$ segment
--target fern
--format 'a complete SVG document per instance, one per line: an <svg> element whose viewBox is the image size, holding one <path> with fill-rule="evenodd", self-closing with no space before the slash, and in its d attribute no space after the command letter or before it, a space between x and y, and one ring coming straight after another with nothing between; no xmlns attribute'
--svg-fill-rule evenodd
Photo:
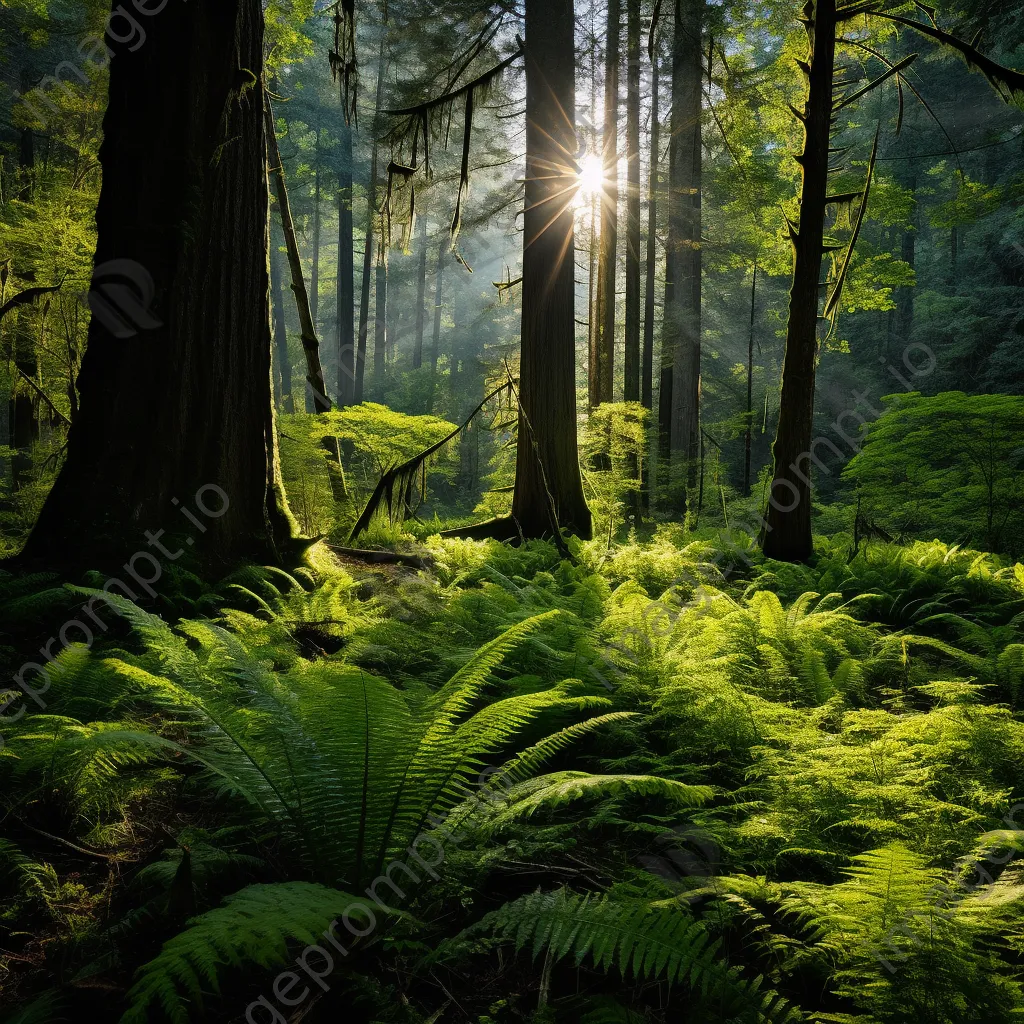
<svg viewBox="0 0 1024 1024"><path fill-rule="evenodd" d="M253 964L266 969L283 965L292 946L313 944L333 919L347 912L352 922L364 928L370 920L366 909L356 898L338 890L304 882L287 883L252 885L227 898L222 905L190 921L186 929L165 943L159 955L140 969L126 999L130 1007L121 1019L123 1024L146 1024L153 1019L154 1008L159 1007L173 1024L186 1024L202 1011L205 994L218 993L224 966L239 968Z"/></svg>
<svg viewBox="0 0 1024 1024"><path fill-rule="evenodd" d="M677 907L654 906L642 901L617 901L605 896L579 895L563 889L553 893L530 893L491 913L462 933L456 942L486 936L513 943L517 951L528 949L535 960L544 949L555 962L568 958L578 967L589 959L598 971L617 970L623 979L664 980L671 984L684 984L714 1004L723 1018L784 1023L804 1020L801 1014L775 993L762 991L760 979L748 980L721 962L719 941L711 938L702 924Z"/></svg>

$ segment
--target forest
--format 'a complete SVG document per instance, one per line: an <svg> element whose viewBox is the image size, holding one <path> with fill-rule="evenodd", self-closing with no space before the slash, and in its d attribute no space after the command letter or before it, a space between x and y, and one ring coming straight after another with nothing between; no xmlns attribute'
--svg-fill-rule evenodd
<svg viewBox="0 0 1024 1024"><path fill-rule="evenodd" d="M136 1024L1011 1024L1024 1021L1024 7L1009 0L532 0L0 0L0 1022Z"/></svg>

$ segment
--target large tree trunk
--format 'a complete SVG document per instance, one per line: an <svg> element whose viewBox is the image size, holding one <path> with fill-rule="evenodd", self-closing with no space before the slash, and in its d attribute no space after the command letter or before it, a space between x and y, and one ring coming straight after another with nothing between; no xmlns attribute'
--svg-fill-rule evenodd
<svg viewBox="0 0 1024 1024"><path fill-rule="evenodd" d="M276 354L277 371L279 377L280 407L285 413L293 414L295 410L292 389L292 376L287 333L287 323L284 304L281 267L281 257L278 246L274 243L272 229L270 233L271 241L270 263L272 298L272 306Z"/></svg>
<svg viewBox="0 0 1024 1024"><path fill-rule="evenodd" d="M268 262L267 145L262 77L263 17L259 0L193 0L168 6L150 26L146 46L133 53L121 49L113 59L101 157L103 181L97 214L97 266L114 259L138 261L156 284L152 313L162 323L134 339L115 338L101 316L93 318L80 378L81 410L70 435L67 459L26 548L27 558L52 565L115 567L138 550L163 563L187 551L203 564L218 565L239 559L278 560L293 531L280 480L272 400ZM156 570L133 555L139 575L153 579ZM152 555L151 532L170 554Z"/></svg>
<svg viewBox="0 0 1024 1024"><path fill-rule="evenodd" d="M346 122L341 125L340 134L338 176L338 216L339 220L336 294L338 329L338 403L341 408L351 405L355 399L354 301L353 200L353 146L351 126Z"/></svg>
<svg viewBox="0 0 1024 1024"><path fill-rule="evenodd" d="M417 299L413 358L413 368L418 369L422 366L425 329L426 270L427 264L427 225L425 217L420 217L420 223L417 286Z"/></svg>
<svg viewBox="0 0 1024 1024"><path fill-rule="evenodd" d="M526 0L526 194L525 198L520 390L521 406L516 479L512 514L526 538L550 534L552 511L560 526L588 538L591 533L591 516L584 497L578 459L575 365L573 200L576 178L574 13L572 0Z"/></svg>
<svg viewBox="0 0 1024 1024"><path fill-rule="evenodd" d="M694 486L699 455L700 427L701 268L701 199L702 155L701 122L703 70L702 30L703 0L676 0L676 19L674 32L671 131L671 169L667 257L671 264L671 301L666 297L664 332L672 363L669 443L671 452L684 460L687 486Z"/></svg>
<svg viewBox="0 0 1024 1024"><path fill-rule="evenodd" d="M620 0L608 0L605 86L602 143L603 180L601 192L601 226L597 291L596 344L596 366L598 379L595 391L598 403L612 401L614 377L614 337L616 317L615 289L616 283L618 228L618 148L617 144L620 43Z"/></svg>
<svg viewBox="0 0 1024 1024"><path fill-rule="evenodd" d="M320 347L309 297L304 278L300 254L292 216L283 163L277 141L274 116L269 95L265 95L265 113L267 141L271 172L274 179L291 275L291 287L295 297L300 327L301 339L307 370L307 382L312 392L312 409L307 395L307 412L325 412L331 410L331 403L326 393L326 386L320 356Z"/></svg>
<svg viewBox="0 0 1024 1024"><path fill-rule="evenodd" d="M805 138L800 160L802 175L799 227L790 230L795 255L782 383L781 406L774 451L775 466L766 526L763 535L763 550L769 557L789 561L805 561L813 552L811 494L808 459L813 435L813 413L818 341L817 335L833 90L836 22L835 0L808 0L803 9L809 43L808 92L803 115Z"/></svg>
<svg viewBox="0 0 1024 1024"><path fill-rule="evenodd" d="M625 294L624 373L624 401L639 402L641 397L640 320L640 289L641 281L640 258L641 241L640 218L640 38L641 33L639 0L627 0L627 68L626 131L627 169Z"/></svg>

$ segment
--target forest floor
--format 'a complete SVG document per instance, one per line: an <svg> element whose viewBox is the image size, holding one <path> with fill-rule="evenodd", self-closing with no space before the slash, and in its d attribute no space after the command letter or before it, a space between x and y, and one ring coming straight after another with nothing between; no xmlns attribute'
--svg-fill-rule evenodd
<svg viewBox="0 0 1024 1024"><path fill-rule="evenodd" d="M1024 1016L1024 734L1024 567L936 542L899 545L820 538L812 566L773 563L733 537L693 538L667 526L643 543L572 542L572 560L540 541L520 547L433 538L423 546L430 570L339 559L320 546L293 573L248 566L212 587L181 572L147 612L115 596L94 642L69 646L45 666L48 688L21 671L61 623L72 622L91 593L51 576L0 576L0 653L8 676L36 682L8 697L0 758L4 823L0 849L0 981L14 1021L61 1020L71 1007L98 1020L332 1020L434 1022L668 1021L997 1022Z"/></svg>

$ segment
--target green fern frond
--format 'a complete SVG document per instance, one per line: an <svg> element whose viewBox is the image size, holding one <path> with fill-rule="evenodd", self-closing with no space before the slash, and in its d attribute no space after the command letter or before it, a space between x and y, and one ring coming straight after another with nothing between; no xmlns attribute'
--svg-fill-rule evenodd
<svg viewBox="0 0 1024 1024"><path fill-rule="evenodd" d="M239 968L254 966L267 970L284 964L292 947L314 944L333 919L345 914L361 928L375 920L363 902L345 892L306 882L252 885L227 898L221 906L191 920L186 929L165 943L160 953L137 972L136 978L126 997L130 1009L121 1018L122 1024L149 1024L158 1006L173 1024L187 1024L202 1012L205 995L218 992L225 967Z"/></svg>
<svg viewBox="0 0 1024 1024"><path fill-rule="evenodd" d="M540 777L517 785L508 792L508 805L492 819L492 826L497 827L519 820L527 819L542 808L553 809L575 800L632 795L647 798L657 798L677 807L697 807L711 799L714 792L710 786L695 786L651 775L593 775L585 772L565 771Z"/></svg>
<svg viewBox="0 0 1024 1024"><path fill-rule="evenodd" d="M624 979L661 980L698 990L705 999L712 995L723 1019L754 1013L756 1020L790 1024L803 1020L802 1014L774 992L761 991L760 979L747 980L721 962L720 941L711 938L702 924L677 907L655 907L643 901L618 901L605 896L579 895L563 889L552 893L530 893L491 913L461 934L460 939L488 936L514 943L517 952L528 948L534 960L545 950L554 961L570 958L576 967L589 959L599 971L617 970Z"/></svg>

